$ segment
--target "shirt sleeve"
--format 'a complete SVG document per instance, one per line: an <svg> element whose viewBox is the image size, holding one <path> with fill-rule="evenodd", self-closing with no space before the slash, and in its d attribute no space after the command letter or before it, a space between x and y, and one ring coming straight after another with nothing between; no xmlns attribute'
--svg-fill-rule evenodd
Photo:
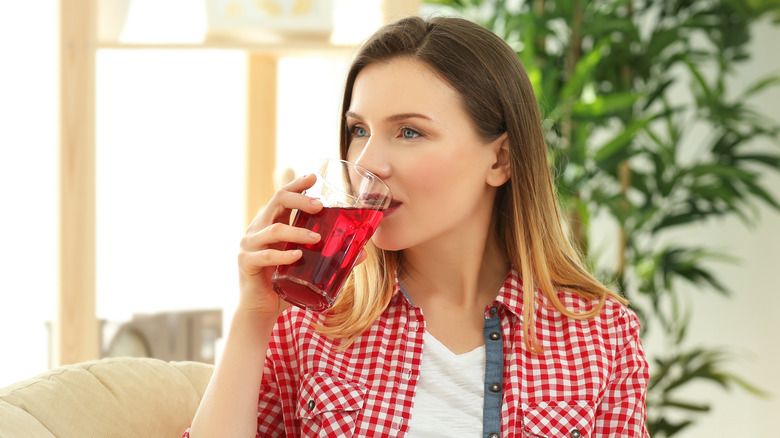
<svg viewBox="0 0 780 438"><path fill-rule="evenodd" d="M646 407L645 403L649 376L649 368L639 336L640 325L635 313L626 308L619 317L618 336L618 351L615 357L609 380L599 406L596 413L596 422L594 436L614 436L644 438L649 438L646 426Z"/></svg>
<svg viewBox="0 0 780 438"><path fill-rule="evenodd" d="M285 310L280 316L272 332L265 361L258 400L257 432L259 437L273 437L300 436L294 410L299 383L298 374L298 364L296 344L297 335L300 329L293 320L293 313Z"/></svg>
<svg viewBox="0 0 780 438"><path fill-rule="evenodd" d="M258 401L258 426L257 437L285 437L285 424L283 412L283 408L278 386L272 370L272 364L269 351L269 357L267 357Z"/></svg>

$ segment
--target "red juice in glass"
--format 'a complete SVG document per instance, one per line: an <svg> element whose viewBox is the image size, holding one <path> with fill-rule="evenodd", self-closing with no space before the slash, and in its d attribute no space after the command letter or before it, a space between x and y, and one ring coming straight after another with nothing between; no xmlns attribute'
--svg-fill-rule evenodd
<svg viewBox="0 0 780 438"><path fill-rule="evenodd" d="M300 307L316 311L322 311L332 306L343 284L350 273L361 250L375 231L384 214L383 210L347 207L326 207L314 215L298 211L292 226L309 229L321 235L321 239L317 244L305 245L289 243L285 246L285 250L302 249L302 257L292 265L279 265L273 277L273 288L285 300Z"/></svg>

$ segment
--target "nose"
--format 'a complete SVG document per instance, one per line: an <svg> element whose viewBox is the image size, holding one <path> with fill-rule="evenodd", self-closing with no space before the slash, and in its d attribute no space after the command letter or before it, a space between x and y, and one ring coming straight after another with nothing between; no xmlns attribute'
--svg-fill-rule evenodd
<svg viewBox="0 0 780 438"><path fill-rule="evenodd" d="M359 152L359 155L352 161L383 179L387 179L390 175L391 171L391 167L382 147L379 142L371 138Z"/></svg>

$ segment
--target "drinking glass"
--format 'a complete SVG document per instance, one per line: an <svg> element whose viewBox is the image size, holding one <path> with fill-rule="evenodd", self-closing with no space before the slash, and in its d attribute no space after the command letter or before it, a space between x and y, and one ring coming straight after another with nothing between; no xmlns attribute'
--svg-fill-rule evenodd
<svg viewBox="0 0 780 438"><path fill-rule="evenodd" d="M272 277L273 288L283 299L299 307L319 312L330 308L335 301L342 286L352 270L359 254L376 229L392 199L390 188L377 176L359 165L339 159L325 159L316 173L317 179L312 187L304 191L305 195L318 199L323 205L322 210L314 215L297 210L291 225L309 229L321 235L321 240L315 244L286 243L284 250L301 249L302 257L292 265L278 265Z"/></svg>

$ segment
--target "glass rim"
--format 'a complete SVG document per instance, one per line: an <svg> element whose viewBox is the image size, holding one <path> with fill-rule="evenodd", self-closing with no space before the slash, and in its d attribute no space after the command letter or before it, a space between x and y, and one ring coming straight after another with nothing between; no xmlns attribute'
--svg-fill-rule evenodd
<svg viewBox="0 0 780 438"><path fill-rule="evenodd" d="M374 173L362 166L354 162L350 161L340 158L322 158L320 161L320 169L328 162L339 162L354 166L357 169L371 177L374 181L378 181L386 188L388 193L391 200L394 199L392 191L388 184L380 177Z"/></svg>

